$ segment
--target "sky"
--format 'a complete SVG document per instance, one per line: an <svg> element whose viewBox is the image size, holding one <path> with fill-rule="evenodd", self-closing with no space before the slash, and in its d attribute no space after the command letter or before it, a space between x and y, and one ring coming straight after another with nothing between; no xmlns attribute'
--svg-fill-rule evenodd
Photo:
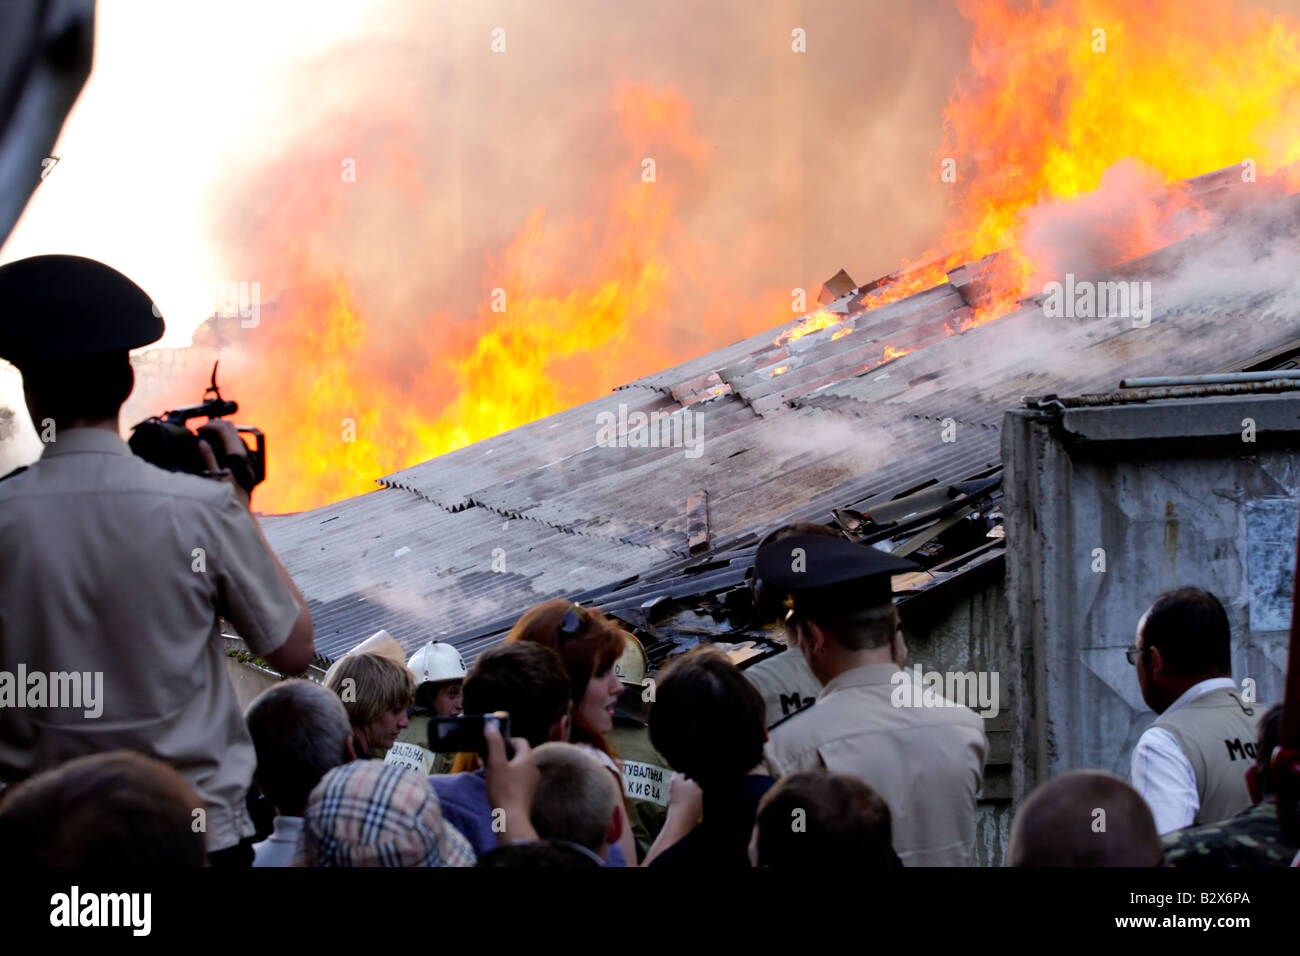
<svg viewBox="0 0 1300 956"><path fill-rule="evenodd" d="M225 0L220 4L177 3L165 0L101 0L97 5L94 61L90 78L67 120L54 150L60 161L40 185L0 253L0 263L53 251L107 260L147 289L169 321L165 344L186 344L195 326L212 311L224 258L212 235L212 220L237 171L248 168L249 156L283 119L275 94L362 28L378 8L365 0L275 1Z"/></svg>

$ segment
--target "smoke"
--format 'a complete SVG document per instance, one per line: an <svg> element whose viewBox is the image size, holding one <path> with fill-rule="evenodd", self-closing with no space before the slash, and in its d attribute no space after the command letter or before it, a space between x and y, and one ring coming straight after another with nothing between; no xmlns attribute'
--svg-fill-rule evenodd
<svg viewBox="0 0 1300 956"><path fill-rule="evenodd" d="M1238 214L1221 233L1203 242L1192 241L1186 253L1178 258L1166 274L1154 276L1157 309L1177 314L1207 316L1239 313L1244 320L1232 325L1233 352L1248 343L1261 347L1273 343L1279 332L1295 336L1295 317L1300 310L1300 241L1296 227L1300 224L1300 205L1295 197L1273 198Z"/></svg>
<svg viewBox="0 0 1300 956"><path fill-rule="evenodd" d="M779 417L752 431L757 436L756 449L758 455L773 462L787 463L793 468L829 457L835 468L843 471L845 479L868 471L895 453L894 438L883 428L865 429L857 422L835 418L822 413L809 414L805 412Z"/></svg>
<svg viewBox="0 0 1300 956"><path fill-rule="evenodd" d="M110 104L172 135L159 169L184 172L209 152L220 157L221 179L209 184L207 243L216 250L203 284L257 282L263 307L261 327L232 326L223 357L223 389L241 402L240 418L268 428L273 476L259 493L265 508L303 507L363 490L374 477L482 436L600 395L612 387L788 320L795 288L814 301L820 282L843 266L861 283L933 249L954 195L997 196L1027 168L1015 162L1014 135L1055 129L1063 93L1052 71L1042 71L1041 24L1063 8L1074 25L1109 5L1016 6L1019 30L926 0L879 5L729 0L703 5L677 0L627 9L595 0L438 5L405 0L349 9L349 39L321 26L341 9L302 7L315 41L296 39L288 14L274 43L255 36L260 60L243 72L204 50L202 30L184 34L196 76L233 68L229 101L201 100L198 139L139 102ZM1132 163L1111 167L1094 197L1029 213L1026 236L1044 269L1085 272L1117 255L1113 235L1131 230L1157 245L1185 226L1177 203L1153 223L1123 221L1127 203L1151 185L1151 173ZM199 398L211 362L196 361L172 376L141 377L130 417ZM1119 104L1094 96L1103 121L1087 127L1096 161L1124 142L1107 134ZM1015 109L961 111L979 89L1016 89ZM1143 64L1118 47L1088 68L1142 72ZM149 190L147 165L133 188L129 163L114 171L114 195ZM957 186L939 179L940 151L957 158ZM1221 136L1207 135L1175 147L1222 150ZM499 315L488 306L498 288L509 288L512 303ZM1072 32L1047 32L1064 50L1081 44ZM201 316L167 314L171 325L197 324ZM226 48L239 33L228 24L219 34ZM360 440L343 447L349 420ZM654 160L654 181L644 182L645 160ZM521 293L535 308L516 309Z"/></svg>
<svg viewBox="0 0 1300 956"><path fill-rule="evenodd" d="M346 285L375 382L422 411L452 408L463 391L448 364L470 352L484 324L480 310L506 269L542 271L552 290L594 279L593 260L623 241L610 226L629 187L640 186L644 158L657 160L655 188L672 216L655 246L645 240L662 222L634 223L631 257L651 258L662 272L660 298L599 349L547 369L564 405L789 319L795 287L813 302L821 281L846 266L863 282L932 244L944 215L947 190L933 174L941 111L963 58L969 27L958 11L919 0L866 11L854 4L727 0L706 5L676 0L629 9L595 0L438 4L403 2L234 4L193 17L169 4L105 5L92 77L66 132L60 174L42 187L6 251L14 255L60 250L98 257L124 269L162 304L172 344L206 318L193 304L214 303L218 283L258 283L263 306L330 284ZM251 415L284 398L265 387L282 375L253 329L229 342L222 383ZM142 414L199 397L211 360L139 378L135 407ZM627 121L626 91L643 89L684 106L647 130ZM147 163L117 142L155 141ZM537 243L506 261L522 233L532 231ZM308 340L314 331L296 318L286 337ZM355 182L342 179L344 161L353 161Z"/></svg>
<svg viewBox="0 0 1300 956"><path fill-rule="evenodd" d="M946 198L930 167L942 107L957 67L964 25L955 9L915 31L925 5L903 5L879 16L786 3L725 2L703 10L680 0L627 13L596 2L565 3L562 16L535 4L503 3L433 9L419 2L385 4L343 46L281 78L233 163L213 215L224 280L259 286L264 321L226 337L221 384L241 405L240 415L275 436L276 458L260 500L269 511L305 508L364 490L375 477L606 393L610 389L789 320L795 299L814 300L822 280L848 264L865 280L934 240ZM151 389L144 377L135 409L181 402L176 380ZM845 30L844 18L863 18L861 34ZM862 38L888 52L864 58Z"/></svg>
<svg viewBox="0 0 1300 956"><path fill-rule="evenodd" d="M551 275L577 277L600 247L619 188L640 184L644 158L656 160L656 187L671 195L675 228L657 250L668 262L671 292L647 337L665 344L640 363L689 357L789 318L790 289L806 287L812 300L822 280L846 265L869 279L933 242L944 212L945 189L933 178L931 156L967 28L957 12L918 2L872 11L789 2L695 4L678 0L625 10L598 2L566 2L562 8L519 1L438 7L415 0L381 6L350 40L268 95L267 120L244 141L214 212L228 277L259 281L268 300L328 270L348 284L375 338L405 339L430 324L477 325L477 309L499 281L503 253L539 210L545 237L538 251ZM678 98L682 110L656 130L629 129L624 107L629 86ZM795 29L804 31L806 52L791 50ZM355 183L340 178L347 160L355 162ZM409 351L394 347L391 358L409 360Z"/></svg>
<svg viewBox="0 0 1300 956"><path fill-rule="evenodd" d="M1159 248L1209 227L1212 218L1199 206L1186 200L1181 189L1167 189L1164 175L1134 159L1120 161L1104 172L1097 189L1076 198L1051 200L1033 207L1026 213L1020 249L1037 268L1037 272L1029 281L1029 289L1041 288L1044 282L1070 273L1088 277L1130 257L1133 251Z"/></svg>
<svg viewBox="0 0 1300 956"><path fill-rule="evenodd" d="M1141 320L1135 316L1048 317L1042 307L1033 306L939 344L957 358L978 351L985 380L992 383L1023 375L1026 390L1046 388L1063 394L1083 380L1104 381L1106 389L1118 388L1121 363L1142 355L1146 375L1208 373L1276 347L1295 337L1294 317L1300 308L1300 199L1262 183L1234 186L1235 200L1216 208L1189 207L1199 221L1214 218L1212 228L1144 257L1107 269L1090 253L1089 239L1094 221L1084 211L1107 209L1113 196L1085 197L1077 204L1057 204L1035 212L1038 236L1071 237L1079 243L1077 255L1064 245L1053 278L1072 271L1082 284L1093 280L1135 283L1150 290L1152 314ZM1113 213L1122 217L1124 210L1114 206Z"/></svg>

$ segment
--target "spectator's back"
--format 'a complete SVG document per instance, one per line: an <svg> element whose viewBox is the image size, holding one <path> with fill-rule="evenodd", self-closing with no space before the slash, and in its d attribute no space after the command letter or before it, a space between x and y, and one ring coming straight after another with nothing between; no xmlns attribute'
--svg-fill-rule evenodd
<svg viewBox="0 0 1300 956"><path fill-rule="evenodd" d="M254 751L228 678L217 615L230 619L250 650L289 672L304 669L312 657L310 614L261 536L248 509L248 495L231 484L165 471L136 458L119 436L119 409L134 385L128 350L158 339L164 327L144 290L104 264L72 256L39 256L0 266L0 297L7 311L0 333L0 354L21 368L28 407L46 444L40 460L0 484L0 657L24 697L0 709L0 779L11 782L80 755L122 748L153 755L178 769L203 799L210 860L215 864L244 861L247 847L220 857L254 832L244 802L254 763ZM205 434L237 458L248 454L232 425L220 421ZM212 457L208 444L195 444L199 456Z"/></svg>
<svg viewBox="0 0 1300 956"><path fill-rule="evenodd" d="M891 590L891 577L917 566L871 548L823 535L784 536L778 533L757 551L756 571L765 591L783 599L789 610L785 621L787 633L823 687L815 704L773 727L766 752L769 768L778 775L821 769L858 778L884 798L892 814L894 848L905 865L969 865L974 842L976 797L981 785L987 745L982 719L969 709L944 699L915 672L902 669L908 656Z"/></svg>
<svg viewBox="0 0 1300 956"><path fill-rule="evenodd" d="M0 540L19 543L0 552L0 657L11 670L22 666L28 674L81 674L83 704L90 685L97 691L94 706L6 707L0 710L0 771L10 781L81 755L123 748L150 754L173 765L189 778L206 802L208 830L219 848L251 834L243 801L256 759L225 668L224 648L214 609L226 607L249 648L264 656L281 646L299 614L247 514L226 485L192 476L167 473L133 456L119 437L99 428L65 430L31 469L0 484Z"/></svg>
<svg viewBox="0 0 1300 956"><path fill-rule="evenodd" d="M793 716L773 729L768 761L776 773L819 768L860 779L883 797L890 809L895 851L906 866L969 866L973 843L976 796L980 788L987 745L982 719L966 706L897 707L893 703L897 675L913 684L914 700L921 700L923 689L912 674L889 663L856 668L830 680L814 706Z"/></svg>

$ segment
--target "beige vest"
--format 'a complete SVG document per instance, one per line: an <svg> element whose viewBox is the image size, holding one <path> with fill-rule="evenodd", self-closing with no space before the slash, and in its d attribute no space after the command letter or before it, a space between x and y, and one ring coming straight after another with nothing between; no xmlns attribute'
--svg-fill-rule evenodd
<svg viewBox="0 0 1300 956"><path fill-rule="evenodd" d="M766 712L765 719L767 728L772 728L786 718L812 705L822 690L822 684L811 672L801 652L794 647L752 664L741 672L759 691L764 700Z"/></svg>
<svg viewBox="0 0 1300 956"><path fill-rule="evenodd" d="M1153 725L1162 728L1173 736L1192 766L1195 774L1200 805L1194 825L1214 823L1231 817L1252 806L1245 780L1245 772L1255 758L1255 709L1244 703L1235 689L1222 688L1203 695L1156 720Z"/></svg>

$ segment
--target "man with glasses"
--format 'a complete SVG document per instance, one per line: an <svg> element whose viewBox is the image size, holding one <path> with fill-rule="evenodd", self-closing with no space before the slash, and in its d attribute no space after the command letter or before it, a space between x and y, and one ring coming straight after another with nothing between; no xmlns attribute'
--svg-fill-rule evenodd
<svg viewBox="0 0 1300 956"><path fill-rule="evenodd" d="M1215 596L1199 588L1186 587L1161 594L1139 621L1135 645L1127 649L1128 660L1135 665L1143 699L1159 716L1137 741L1130 764L1130 782L1149 804L1160 835L1195 824L1212 823L1233 816L1251 806L1244 772L1255 756L1254 732L1255 708L1243 702L1231 675L1230 629L1224 608Z"/></svg>

